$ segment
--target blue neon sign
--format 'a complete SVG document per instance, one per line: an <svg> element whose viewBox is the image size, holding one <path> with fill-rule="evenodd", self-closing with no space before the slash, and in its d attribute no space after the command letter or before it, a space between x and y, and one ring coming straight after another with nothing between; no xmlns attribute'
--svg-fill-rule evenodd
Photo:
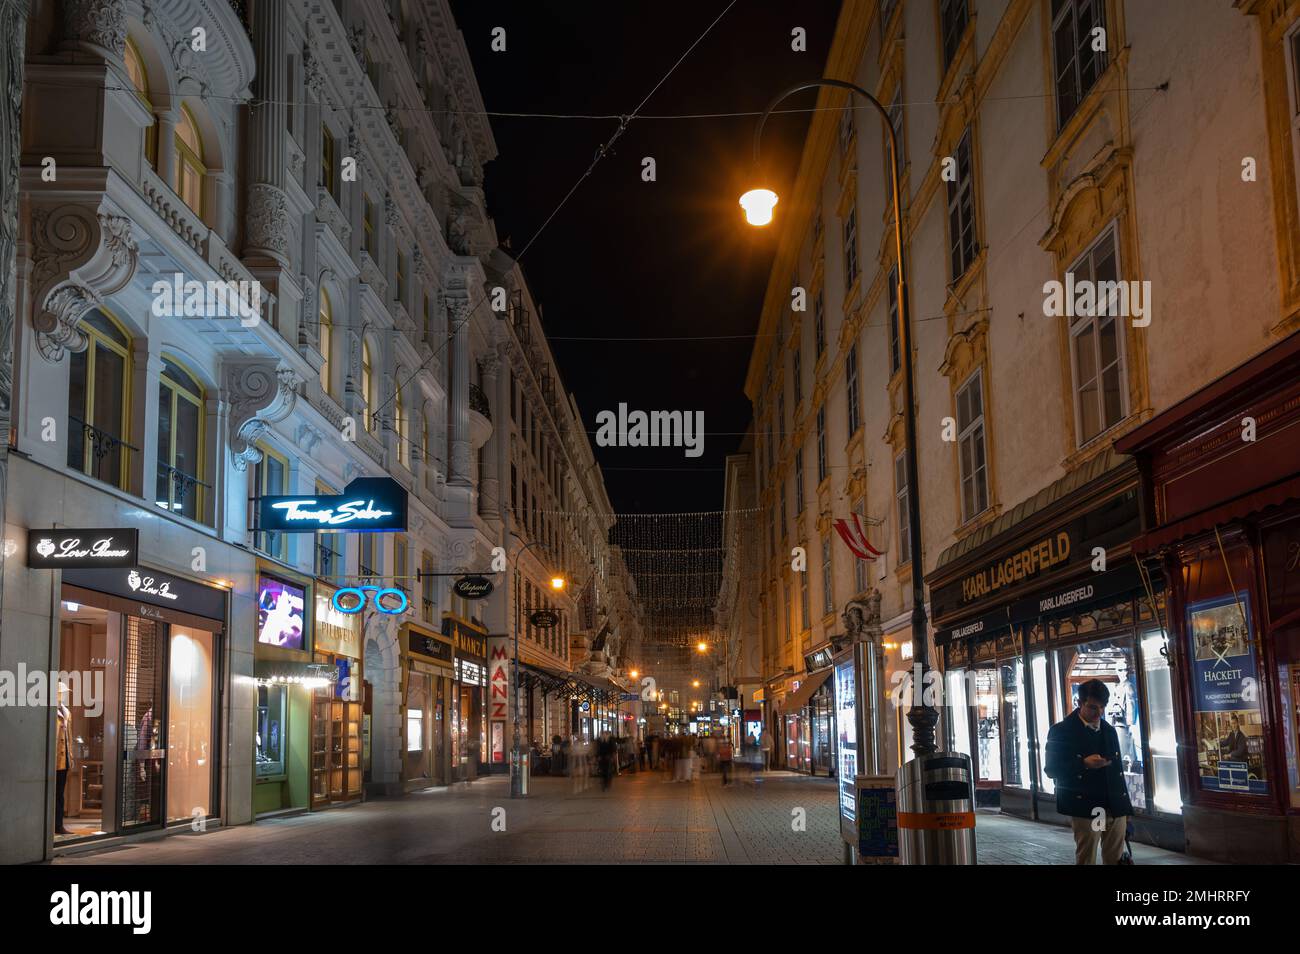
<svg viewBox="0 0 1300 954"><path fill-rule="evenodd" d="M383 588L371 585L357 587L345 587L334 592L331 601L334 609L341 613L348 614L360 613L364 609L368 596L377 611L391 615L400 615L407 610L409 603L407 596L402 590L394 588ZM385 606L380 599L389 594L394 595L401 604L395 607ZM348 599L356 601L353 605L344 605L341 600L347 594L355 594Z"/></svg>

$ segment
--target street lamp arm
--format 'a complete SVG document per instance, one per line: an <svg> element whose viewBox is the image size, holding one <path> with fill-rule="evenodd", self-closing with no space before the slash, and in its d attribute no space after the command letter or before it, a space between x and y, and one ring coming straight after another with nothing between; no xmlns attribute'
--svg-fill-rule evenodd
<svg viewBox="0 0 1300 954"><path fill-rule="evenodd" d="M887 111L877 99L860 86L846 81L827 78L798 83L777 95L768 105L759 119L754 135L754 162L758 162L760 155L761 136L766 123L770 115L780 103L793 94L804 90L825 87L846 89L863 97L871 103L884 119L892 147L896 148L895 133Z"/></svg>

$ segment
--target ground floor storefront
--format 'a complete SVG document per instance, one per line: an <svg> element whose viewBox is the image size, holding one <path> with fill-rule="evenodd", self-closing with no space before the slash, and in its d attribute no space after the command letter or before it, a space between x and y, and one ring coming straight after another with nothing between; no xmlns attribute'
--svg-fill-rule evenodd
<svg viewBox="0 0 1300 954"><path fill-rule="evenodd" d="M1229 863L1295 863L1300 861L1300 467L1300 335L1292 335L1123 438L1116 447L1135 456L1141 467L1148 515L1145 533L1134 543L1144 560L1169 580L1168 608L1164 614L1175 695L1174 717L1179 744L1176 768L1183 781L1188 850Z"/></svg>

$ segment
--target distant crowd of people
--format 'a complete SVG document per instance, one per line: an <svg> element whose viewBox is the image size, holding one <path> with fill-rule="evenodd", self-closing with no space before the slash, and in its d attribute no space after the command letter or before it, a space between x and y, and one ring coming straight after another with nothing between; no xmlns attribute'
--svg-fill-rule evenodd
<svg viewBox="0 0 1300 954"><path fill-rule="evenodd" d="M532 744L532 773L571 778L573 792L586 791L593 778L599 778L603 789L608 789L615 777L625 772L664 771L673 782L691 782L704 772L721 773L723 785L731 785L733 770L745 773L746 781L760 782L771 756L771 742L766 736L760 739L751 734L743 740L738 751L728 737L684 735L663 736L652 732L639 742L631 738L604 731L594 741L576 734L565 737L555 734L547 750L534 740Z"/></svg>

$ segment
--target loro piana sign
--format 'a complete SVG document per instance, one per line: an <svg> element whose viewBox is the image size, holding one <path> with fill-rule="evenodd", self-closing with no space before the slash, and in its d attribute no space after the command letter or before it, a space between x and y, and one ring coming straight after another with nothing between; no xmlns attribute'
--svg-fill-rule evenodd
<svg viewBox="0 0 1300 954"><path fill-rule="evenodd" d="M28 557L27 564L29 568L61 568L84 567L120 568L135 566L138 562L138 530L134 528L115 529L31 529L28 533Z"/></svg>

